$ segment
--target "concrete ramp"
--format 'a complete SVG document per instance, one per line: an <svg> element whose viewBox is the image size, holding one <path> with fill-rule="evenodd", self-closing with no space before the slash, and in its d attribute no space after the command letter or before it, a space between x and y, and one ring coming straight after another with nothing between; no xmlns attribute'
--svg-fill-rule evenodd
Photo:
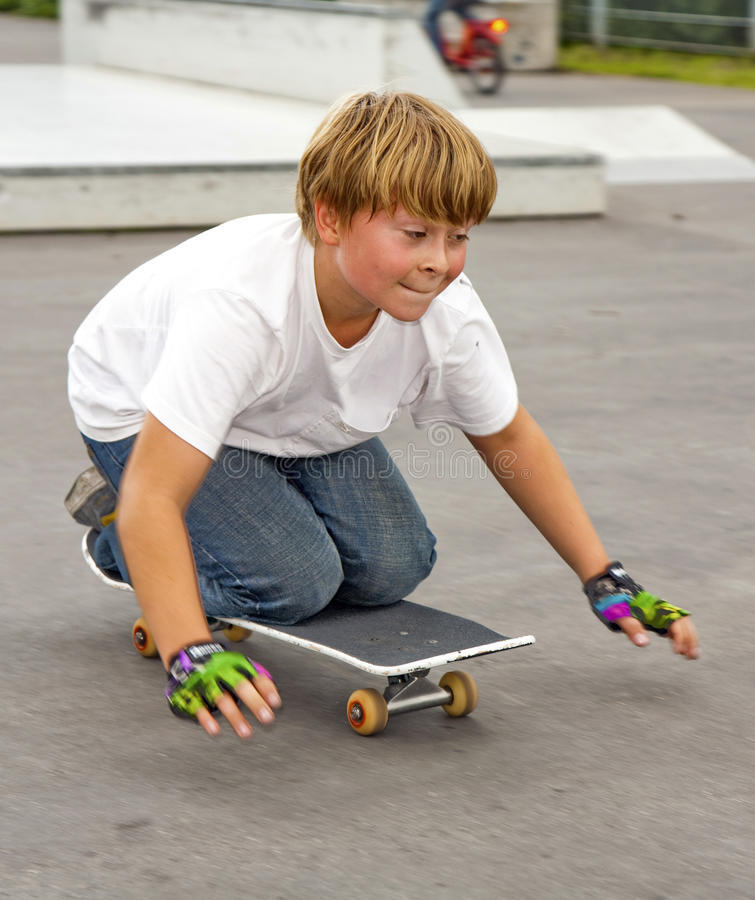
<svg viewBox="0 0 755 900"><path fill-rule="evenodd" d="M624 184L732 181L755 181L755 162L738 153L691 122L681 114L666 106L619 106L611 107L512 109L466 109L457 113L474 130L547 143L580 147L601 155L605 161L605 175L607 183Z"/></svg>

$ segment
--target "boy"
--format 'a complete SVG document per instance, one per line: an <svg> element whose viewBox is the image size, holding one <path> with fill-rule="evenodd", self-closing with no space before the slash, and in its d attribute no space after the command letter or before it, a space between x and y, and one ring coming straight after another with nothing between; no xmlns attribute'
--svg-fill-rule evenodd
<svg viewBox="0 0 755 900"><path fill-rule="evenodd" d="M676 653L697 657L697 635L688 614L644 592L605 552L551 444L518 401L516 385L500 337L463 271L470 228L486 219L497 189L492 165L476 138L446 111L413 94L367 93L351 97L331 111L313 137L300 163L296 215L251 216L211 229L146 263L126 277L93 309L77 332L69 356L69 394L75 418L97 468L117 491L117 521L100 530L93 553L101 570L132 583L170 677L166 694L174 712L193 717L212 735L220 729L213 712L223 713L241 738L252 732L235 701L243 702L260 722L269 722L281 701L266 669L211 642L205 615L243 616L269 623L289 623L311 616L331 602L365 605L394 603L412 591L433 567L436 543L414 498L377 437L407 405L417 426L443 421L462 429L509 494L580 578L596 616L640 646L648 641L643 625L671 636Z"/></svg>

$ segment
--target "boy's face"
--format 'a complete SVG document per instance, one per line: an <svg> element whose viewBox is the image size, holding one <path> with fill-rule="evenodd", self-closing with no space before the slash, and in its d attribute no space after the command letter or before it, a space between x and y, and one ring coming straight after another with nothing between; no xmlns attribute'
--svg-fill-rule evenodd
<svg viewBox="0 0 755 900"><path fill-rule="evenodd" d="M373 216L367 211L359 211L348 225L339 226L335 249L336 264L342 281L343 300L366 313L379 308L400 321L415 321L425 313L433 299L463 271L470 227L457 227L442 223L434 223L412 216L399 205L392 215L383 210Z"/></svg>

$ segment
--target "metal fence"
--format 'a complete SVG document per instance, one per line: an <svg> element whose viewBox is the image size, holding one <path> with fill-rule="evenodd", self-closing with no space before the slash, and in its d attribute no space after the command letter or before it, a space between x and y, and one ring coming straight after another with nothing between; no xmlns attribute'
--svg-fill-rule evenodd
<svg viewBox="0 0 755 900"><path fill-rule="evenodd" d="M599 46L618 45L665 48L693 52L755 56L755 0L580 0L562 0L561 17L561 33L563 39L587 41Z"/></svg>

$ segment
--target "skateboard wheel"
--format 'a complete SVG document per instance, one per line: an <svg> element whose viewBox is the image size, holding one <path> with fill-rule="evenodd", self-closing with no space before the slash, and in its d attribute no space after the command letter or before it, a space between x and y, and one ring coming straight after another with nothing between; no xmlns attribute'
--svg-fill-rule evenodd
<svg viewBox="0 0 755 900"><path fill-rule="evenodd" d="M347 705L347 715L349 723L356 732L365 736L375 734L381 731L386 727L388 720L388 709L386 701L379 691L371 688L354 691L349 698Z"/></svg>
<svg viewBox="0 0 755 900"><path fill-rule="evenodd" d="M158 656L157 647L149 631L144 617L139 617L135 622L132 629L132 638L134 646L141 655L147 658L153 658Z"/></svg>
<svg viewBox="0 0 755 900"><path fill-rule="evenodd" d="M236 643L245 640L251 633L251 631L241 626L235 625L229 625L222 630L223 635L231 642Z"/></svg>
<svg viewBox="0 0 755 900"><path fill-rule="evenodd" d="M443 710L451 717L459 717L468 715L477 707L478 693L476 682L468 673L461 671L452 671L444 674L439 682L440 686L449 689L452 695L450 702L442 706Z"/></svg>

